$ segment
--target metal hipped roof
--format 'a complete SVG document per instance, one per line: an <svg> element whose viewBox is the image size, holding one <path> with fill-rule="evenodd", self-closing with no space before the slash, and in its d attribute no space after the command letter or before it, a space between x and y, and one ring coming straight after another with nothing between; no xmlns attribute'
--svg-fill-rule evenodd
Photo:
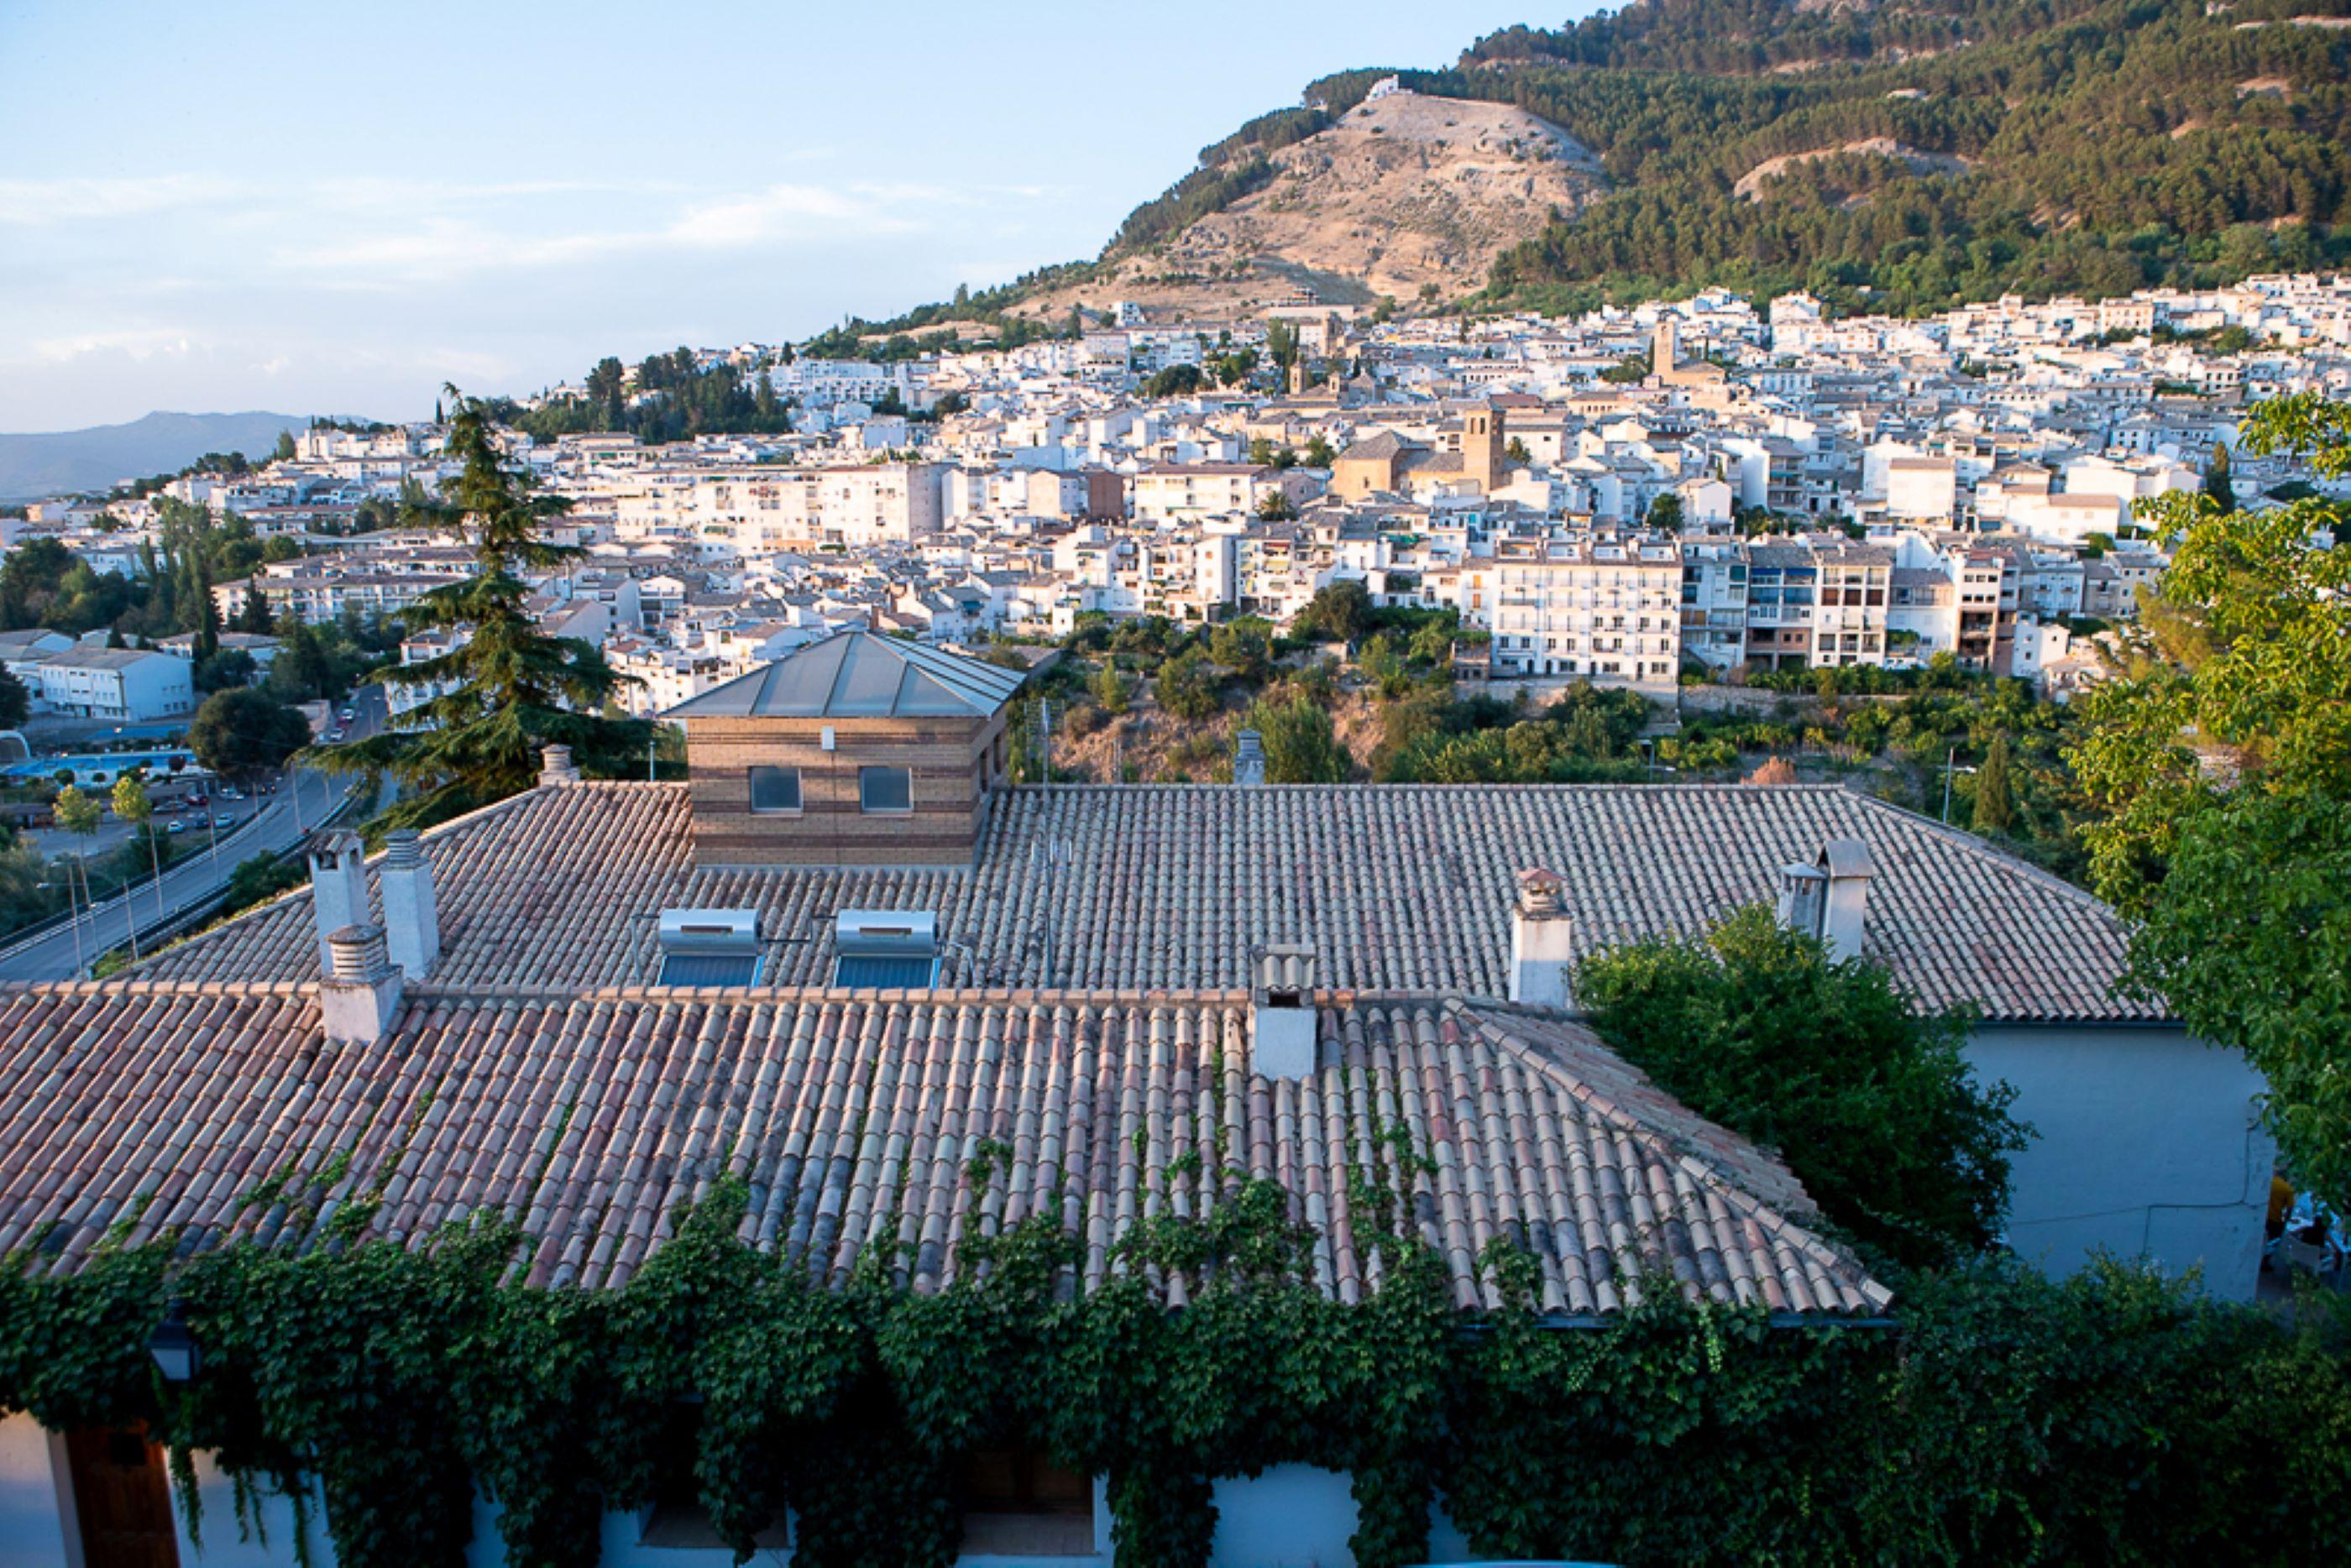
<svg viewBox="0 0 2351 1568"><path fill-rule="evenodd" d="M1023 682L1024 674L912 642L853 629L826 639L667 711L670 717L868 717L986 716L999 710Z"/></svg>

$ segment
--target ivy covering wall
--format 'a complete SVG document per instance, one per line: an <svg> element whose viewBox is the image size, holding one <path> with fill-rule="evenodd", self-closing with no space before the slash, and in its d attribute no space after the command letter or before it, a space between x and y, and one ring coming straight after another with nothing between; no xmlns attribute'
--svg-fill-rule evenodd
<svg viewBox="0 0 2351 1568"><path fill-rule="evenodd" d="M651 1501L672 1455L689 1452L701 1501L737 1551L788 1506L804 1565L945 1563L957 1549L951 1478L959 1453L1019 1437L1070 1468L1108 1475L1120 1563L1171 1568L1205 1563L1216 1532L1211 1483L1293 1460L1351 1472L1360 1517L1352 1549L1368 1565L1424 1562L1437 1500L1481 1553L1654 1562L2319 1562L2336 1552L2351 1481L2351 1395L2343 1314L2312 1300L2294 1321L2262 1309L2203 1304L2189 1288L2116 1268L2056 1284L2007 1263L1906 1280L1890 1325L1771 1326L1765 1314L1691 1304L1657 1281L1622 1319L1595 1329L1547 1326L1527 1304L1532 1260L1499 1246L1482 1260L1511 1306L1466 1316L1451 1304L1438 1260L1398 1241L1381 1242L1376 1296L1343 1307L1314 1292L1283 1192L1240 1183L1209 1219L1146 1220L1125 1245L1126 1275L1080 1301L1065 1293L1066 1237L1035 1226L967 1245L964 1282L932 1297L897 1291L881 1262L827 1289L736 1239L747 1194L722 1181L624 1288L605 1293L509 1283L516 1234L484 1224L414 1249L381 1240L297 1257L247 1245L178 1257L166 1246L100 1251L73 1274L46 1274L37 1251L0 1276L0 1404L57 1428L147 1418L173 1448L188 1500L186 1449L209 1449L239 1482L239 1500L315 1475L338 1561L349 1568L449 1568L464 1560L476 1489L496 1500L507 1562L592 1564L602 1512ZM176 1298L203 1346L202 1372L183 1386L159 1381L146 1345ZM1171 1313L1160 1287L1172 1270L1192 1283L1187 1305ZM244 1521L195 1519L204 1535Z"/></svg>

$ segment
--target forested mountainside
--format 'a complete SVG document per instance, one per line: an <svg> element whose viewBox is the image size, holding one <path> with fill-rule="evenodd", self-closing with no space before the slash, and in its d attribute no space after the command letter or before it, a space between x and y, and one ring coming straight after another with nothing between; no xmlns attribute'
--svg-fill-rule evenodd
<svg viewBox="0 0 2351 1568"><path fill-rule="evenodd" d="M1405 77L1419 91L1508 100L1563 127L1598 155L1612 193L1496 262L1489 297L1567 304L1599 295L1683 290L1710 283L1772 289L1804 284L1835 299L1917 311L2009 291L2105 293L2340 261L2351 191L2351 19L2311 0L1951 0L1824 7L1765 0L1657 0L1552 32L1516 29L1479 41L1454 71Z"/></svg>
<svg viewBox="0 0 2351 1568"><path fill-rule="evenodd" d="M2009 293L2108 295L2158 284L2215 284L2268 269L2341 265L2351 260L2351 0L1646 0L1556 30L1514 27L1477 41L1447 70L1349 70L1310 84L1302 106L1265 114L1205 151L1195 171L1130 214L1096 261L1072 264L973 298L979 310L940 306L829 337L830 348L914 350L920 333L957 318L1027 333L1103 306L1137 278L1186 274L1187 257L1218 254L1233 305L1244 286L1299 271L1292 256L1244 265L1230 221L1200 244L1199 230L1275 197L1343 210L1364 193L1315 186L1353 177L1357 165L1300 158L1301 145L1332 134L1388 74L1418 95L1508 104L1556 129L1596 161L1592 198L1533 218L1534 234L1437 290L1446 305L1568 308L1719 285L1766 292L1806 286L1839 306L1917 313Z"/></svg>

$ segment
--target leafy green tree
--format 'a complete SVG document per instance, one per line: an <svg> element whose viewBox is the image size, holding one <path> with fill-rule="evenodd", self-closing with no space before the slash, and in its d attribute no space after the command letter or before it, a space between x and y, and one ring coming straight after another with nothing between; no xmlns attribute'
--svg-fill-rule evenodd
<svg viewBox="0 0 2351 1568"><path fill-rule="evenodd" d="M1328 707L1300 692L1285 696L1267 695L1251 703L1239 727L1259 731L1266 760L1266 781L1274 784L1343 783L1348 774L1348 755L1337 742Z"/></svg>
<svg viewBox="0 0 2351 1568"><path fill-rule="evenodd" d="M1154 696L1159 706L1173 717L1193 722L1204 721L1216 713L1220 705L1217 680L1206 654L1196 645L1186 648L1161 663L1154 680Z"/></svg>
<svg viewBox="0 0 2351 1568"><path fill-rule="evenodd" d="M1262 521L1276 522L1295 519L1299 514L1296 506L1285 491L1280 488L1271 488L1261 493L1255 509L1256 516Z"/></svg>
<svg viewBox="0 0 2351 1568"><path fill-rule="evenodd" d="M295 441L290 431L282 430L278 433L272 452L272 461L281 462L293 461L297 454Z"/></svg>
<svg viewBox="0 0 2351 1568"><path fill-rule="evenodd" d="M1142 392L1148 398L1160 399L1188 396L1196 393L1203 386L1205 379L1199 366L1180 362L1158 371L1144 382Z"/></svg>
<svg viewBox="0 0 2351 1568"><path fill-rule="evenodd" d="M1311 468L1328 469L1334 461L1336 454L1325 436L1318 432L1311 438L1303 451L1302 459L1305 465Z"/></svg>
<svg viewBox="0 0 2351 1568"><path fill-rule="evenodd" d="M127 769L117 777L110 794L116 816L133 825L138 837L145 839L147 867L152 877L158 920L164 916L161 883L164 847L153 828L154 806L141 769ZM135 919L131 923L130 935L133 961L139 957ZM137 875L135 857L125 872L126 881ZM135 857L139 846L135 841L127 846Z"/></svg>
<svg viewBox="0 0 2351 1568"><path fill-rule="evenodd" d="M1995 735L1975 778L1972 826L1976 833L1997 837L2009 832L2015 815L2011 791L2010 746L2006 733Z"/></svg>
<svg viewBox="0 0 2351 1568"><path fill-rule="evenodd" d="M1533 461L1532 454L1522 439L1512 435L1506 445L1505 457L1509 462L1519 464L1531 464Z"/></svg>
<svg viewBox="0 0 2351 1568"><path fill-rule="evenodd" d="M1092 679L1089 689L1098 704L1108 713L1114 715L1126 713L1131 704L1131 688L1128 680L1119 669L1114 659L1106 659Z"/></svg>
<svg viewBox="0 0 2351 1568"><path fill-rule="evenodd" d="M250 684L257 670L256 662L251 654L242 649L225 649L194 662L191 677L197 691L208 693L231 687Z"/></svg>
<svg viewBox="0 0 2351 1568"><path fill-rule="evenodd" d="M98 833L102 820L102 809L99 802L70 783L57 794L52 813L58 828L87 841ZM69 901L74 877L80 877L83 907L89 906L86 848L66 867ZM78 923L80 918L78 911L74 918Z"/></svg>
<svg viewBox="0 0 2351 1568"><path fill-rule="evenodd" d="M30 694L22 680L4 666L0 666L0 729L16 729L22 725L29 714Z"/></svg>
<svg viewBox="0 0 2351 1568"><path fill-rule="evenodd" d="M253 635L268 636L275 630L272 616L266 597L256 585L249 582L235 628L238 631Z"/></svg>
<svg viewBox="0 0 2351 1568"><path fill-rule="evenodd" d="M1272 652L1272 626L1259 617L1241 617L1217 626L1209 637L1209 656L1216 663L1232 670L1240 680L1252 687L1262 683L1270 670Z"/></svg>
<svg viewBox="0 0 2351 1568"><path fill-rule="evenodd" d="M2315 496L2262 512L2213 513L2201 496L2173 493L2145 509L2179 545L2130 644L2124 673L2093 688L2081 703L2084 735L2068 753L2085 794L2108 815L2086 829L2095 888L2132 919L2132 976L2203 1038L2242 1049L2269 1082L2266 1116L2290 1168L2342 1211L2351 1211L2351 552L2314 542L2346 523L2346 507ZM2295 452L2329 478L2351 473L2351 406L2302 395L2260 405L2243 424L2244 444L2254 452Z"/></svg>
<svg viewBox="0 0 2351 1568"><path fill-rule="evenodd" d="M1359 579L1337 579L1317 592L1293 619L1290 632L1299 639L1353 642L1369 630L1374 608L1368 590Z"/></svg>
<svg viewBox="0 0 2351 1568"><path fill-rule="evenodd" d="M187 739L200 763L214 773L231 778L244 778L283 766L288 757L309 742L309 726L300 712L258 690L239 687L215 691L204 701L190 727Z"/></svg>
<svg viewBox="0 0 2351 1568"><path fill-rule="evenodd" d="M1359 667L1383 701L1395 701L1411 689L1412 679L1404 659L1398 655L1394 640L1384 633L1373 636L1362 648L1358 657Z"/></svg>
<svg viewBox="0 0 2351 1568"><path fill-rule="evenodd" d="M1977 1083L1962 1054L1968 1021L1959 1014L1921 1014L1884 969L1861 961L1833 962L1820 942L1791 933L1760 905L1738 911L1700 941L1651 940L1604 950L1578 967L1574 992L1606 1041L1698 1115L1780 1151L1826 1217L1863 1243L1910 1267L1942 1263L1984 1248L1998 1232L2007 1206L2010 1155L2022 1147L2028 1130L2008 1115L2011 1088Z"/></svg>
<svg viewBox="0 0 2351 1568"><path fill-rule="evenodd" d="M541 539L543 525L568 509L567 500L531 493L530 477L507 465L494 441L488 406L449 389L455 406L445 452L461 466L439 511L445 524L469 533L475 545L475 574L422 596L402 613L410 628L462 632L465 639L450 652L408 667L415 682L449 688L414 710L406 726L319 751L316 759L326 771L396 778L403 796L385 815L390 826L428 826L533 786L546 745L567 744L582 768L611 776L631 776L653 735L649 722L602 717L622 682L591 643L546 635L533 612L523 571L551 569L581 553Z"/></svg>
<svg viewBox="0 0 2351 1568"><path fill-rule="evenodd" d="M1646 521L1649 527L1678 534L1684 523L1684 507L1681 496L1667 491L1656 496L1647 512Z"/></svg>

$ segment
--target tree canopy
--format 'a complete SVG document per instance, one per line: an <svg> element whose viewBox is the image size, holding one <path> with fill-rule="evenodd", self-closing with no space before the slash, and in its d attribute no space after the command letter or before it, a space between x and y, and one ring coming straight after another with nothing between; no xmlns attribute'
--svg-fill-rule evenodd
<svg viewBox="0 0 2351 1568"><path fill-rule="evenodd" d="M2266 1112L2289 1166L2341 1208L2351 1211L2351 552L2320 542L2351 524L2351 507L2314 495L2258 512L2222 511L2210 495L2179 493L2147 509L2147 519L2179 544L2126 650L2124 670L2086 695L2085 735L2070 755L2085 790L2108 815L2087 829L2095 888L2134 919L2131 971L2139 989L2160 995L2200 1036L2244 1050L2273 1090ZM2298 452L2330 477L2351 473L2351 406L2303 395L2260 405L2243 425L2247 451Z"/></svg>
<svg viewBox="0 0 2351 1568"><path fill-rule="evenodd" d="M187 740L199 763L214 773L230 777L242 777L283 765L288 757L310 742L309 724L298 711L255 689L228 688L207 696L191 725Z"/></svg>
<svg viewBox="0 0 2351 1568"><path fill-rule="evenodd" d="M1934 1265L1984 1248L1998 1232L2008 1201L2009 1156L2022 1147L2027 1129L2008 1115L2012 1088L1977 1083L1961 1053L1969 1022L1963 1015L1921 1013L1884 969L1859 961L1834 961L1818 941L1794 934L1760 905L1735 913L1701 941L1651 940L1604 951L1581 965L1575 992L1604 1040L1698 1115L1780 1151L1826 1217L1864 1244L1907 1266Z"/></svg>
<svg viewBox="0 0 2351 1568"><path fill-rule="evenodd" d="M435 692L397 726L374 736L320 749L315 758L326 770L397 779L403 795L385 815L390 826L428 826L531 787L547 744L567 744L582 768L609 774L632 771L652 739L649 722L605 717L601 711L623 683L591 643L548 636L532 612L524 572L555 567L580 552L542 538L543 524L569 509L567 500L534 493L531 477L506 463L493 439L489 407L450 388L454 403L445 452L461 468L433 509L444 526L462 531L475 545L475 574L422 595L402 615L409 628L456 633L459 644L447 653L403 668L403 679Z"/></svg>

